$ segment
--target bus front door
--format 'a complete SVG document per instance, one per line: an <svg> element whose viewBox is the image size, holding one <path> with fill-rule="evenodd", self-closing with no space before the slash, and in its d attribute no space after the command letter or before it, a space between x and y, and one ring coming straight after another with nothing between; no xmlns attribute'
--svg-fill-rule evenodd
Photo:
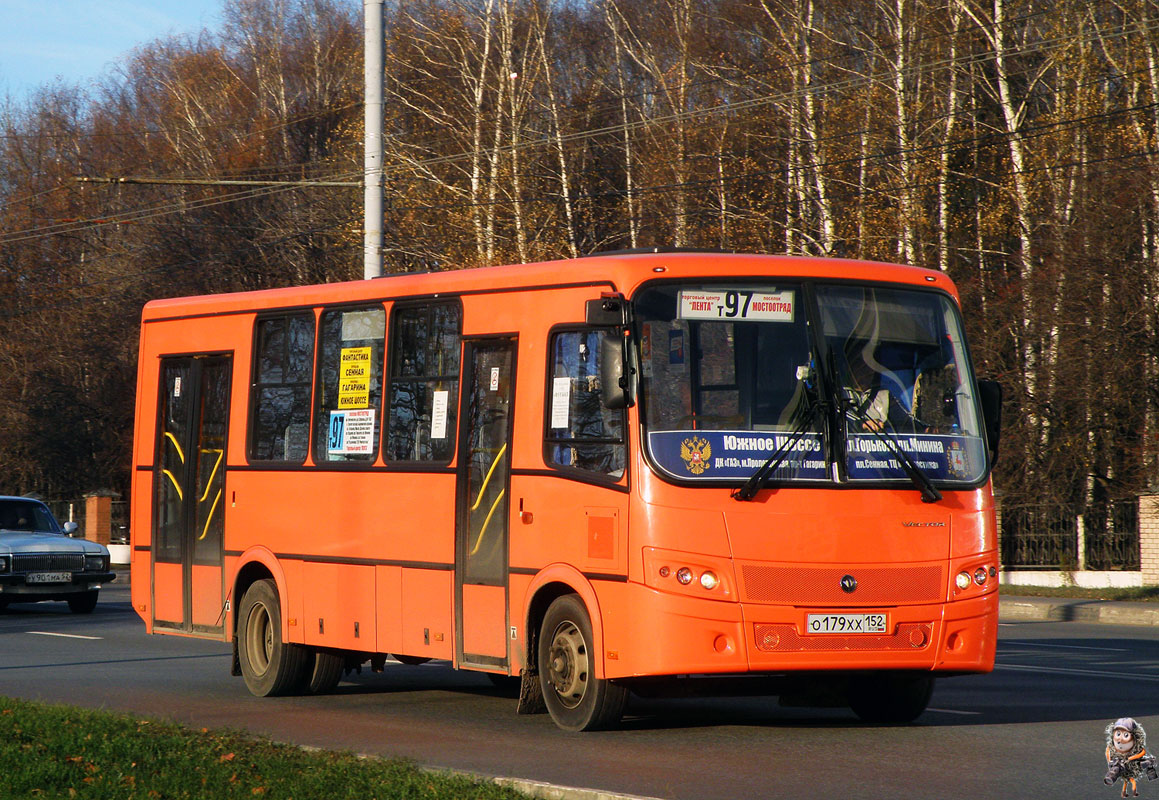
<svg viewBox="0 0 1159 800"><path fill-rule="evenodd" d="M508 615L508 515L510 455L516 343L514 339L468 340L464 354L469 370L463 392L463 412L461 418L457 503L455 605L456 619L456 659L460 664L503 669L508 665L507 635Z"/></svg>
<svg viewBox="0 0 1159 800"><path fill-rule="evenodd" d="M217 355L162 358L156 456L154 461L153 560L154 627L205 635L222 634L224 627L223 529L226 450L232 357Z"/></svg>

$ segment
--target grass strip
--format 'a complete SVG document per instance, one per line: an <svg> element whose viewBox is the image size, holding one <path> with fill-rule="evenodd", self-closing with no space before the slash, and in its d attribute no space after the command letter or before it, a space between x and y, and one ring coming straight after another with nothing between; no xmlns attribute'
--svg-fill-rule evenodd
<svg viewBox="0 0 1159 800"><path fill-rule="evenodd" d="M361 758L351 753L311 752L232 731L193 730L171 723L106 712L0 698L0 798L119 798L178 800L182 798L253 798L351 800L478 798L482 800L527 800L527 796L511 789L461 776L422 770L408 761Z"/></svg>

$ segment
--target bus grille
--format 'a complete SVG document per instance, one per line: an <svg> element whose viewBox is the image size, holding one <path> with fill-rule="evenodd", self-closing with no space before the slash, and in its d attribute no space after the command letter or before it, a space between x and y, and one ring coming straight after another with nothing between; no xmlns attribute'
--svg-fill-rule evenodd
<svg viewBox="0 0 1159 800"><path fill-rule="evenodd" d="M890 605L906 603L931 603L944 601L947 593L943 569L939 566L883 567L795 567L741 564L741 598L743 602L792 604L800 606L835 605L841 606L868 605ZM841 581L844 575L853 575L857 581L857 591L848 594L841 589Z"/></svg>
<svg viewBox="0 0 1159 800"><path fill-rule="evenodd" d="M29 572L48 572L83 571L85 567L85 557L83 553L58 553L56 554L32 554L22 555L18 554L13 556L13 571L18 573Z"/></svg>
<svg viewBox="0 0 1159 800"><path fill-rule="evenodd" d="M836 635L830 634L803 636L799 634L794 624L757 624L754 631L757 649L763 652L840 651L865 651L918 650L926 648L931 641L932 623L900 623L893 635Z"/></svg>

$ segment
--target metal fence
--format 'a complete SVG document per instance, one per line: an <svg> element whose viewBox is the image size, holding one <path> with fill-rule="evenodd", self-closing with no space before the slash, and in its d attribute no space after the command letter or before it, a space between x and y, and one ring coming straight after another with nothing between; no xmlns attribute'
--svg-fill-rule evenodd
<svg viewBox="0 0 1159 800"><path fill-rule="evenodd" d="M1088 508L1084 516L1085 567L1089 569L1100 570L1138 570L1140 566L1139 505L1138 498L1113 502L1104 507Z"/></svg>
<svg viewBox="0 0 1159 800"><path fill-rule="evenodd" d="M1069 509L1055 505L1010 505L1003 503L1000 507L1000 542L1002 563L1008 567L1072 570L1080 569L1129 571L1140 569L1138 498L1131 498L1087 507L1078 514Z"/></svg>

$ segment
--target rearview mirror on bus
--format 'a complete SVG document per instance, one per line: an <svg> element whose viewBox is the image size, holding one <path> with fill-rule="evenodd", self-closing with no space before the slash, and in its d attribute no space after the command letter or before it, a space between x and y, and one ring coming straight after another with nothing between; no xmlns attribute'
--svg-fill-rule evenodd
<svg viewBox="0 0 1159 800"><path fill-rule="evenodd" d="M609 332L600 339L599 366L602 404L610 409L622 409L632 405L625 376L625 337Z"/></svg>
<svg viewBox="0 0 1159 800"><path fill-rule="evenodd" d="M587 324L595 326L619 326L625 323L623 298L619 296L606 296L586 301L585 310L585 317Z"/></svg>
<svg viewBox="0 0 1159 800"><path fill-rule="evenodd" d="M984 425L992 463L997 459L1001 425L1002 398L1003 394L1002 387L998 382L990 380L979 380L978 384L980 405L982 412Z"/></svg>

